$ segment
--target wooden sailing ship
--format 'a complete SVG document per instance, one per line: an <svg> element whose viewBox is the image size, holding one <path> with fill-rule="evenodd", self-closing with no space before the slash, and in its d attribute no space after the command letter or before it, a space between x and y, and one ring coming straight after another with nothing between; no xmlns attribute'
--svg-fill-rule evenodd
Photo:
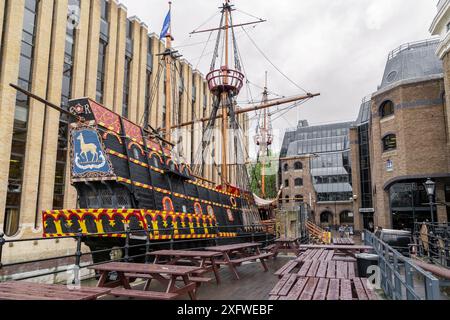
<svg viewBox="0 0 450 320"><path fill-rule="evenodd" d="M71 167L71 181L78 195L78 209L43 211L44 237L63 237L84 234L86 243L92 251L104 249L104 253L93 257L95 262L109 258L107 250L123 246L128 231L133 242L166 242L173 239L175 248L198 246L191 241L199 239L214 241L248 241L250 232L264 232L253 195L249 190L249 180L245 163L234 164L235 176L240 177L235 185L230 184L229 175L230 168L227 149L230 145L227 130L239 128L236 115L309 98L317 95L310 94L272 101L265 100L262 104L240 109L236 109L236 99L244 83L244 78L236 52L230 52L229 48L236 45L232 15L232 5L226 0L222 8L222 19L217 31L217 43L224 41L224 64L216 66L219 46L216 47L210 71L206 77L210 91L214 97L211 115L199 120L205 123L202 144L199 148L198 157L202 161L189 164L179 161L172 142L172 130L194 123L172 124L172 90L174 86L172 75L173 66L177 56L171 45L173 39L170 28L165 36L167 49L161 56L166 72L166 90L167 106L164 130L156 130L149 126L148 109L143 127L115 113L108 108L88 98L70 100L68 110L63 109L15 85L16 89L70 116L71 121L69 134ZM222 120L222 133L220 174L221 182L218 186L202 178L202 162L205 156L205 150L211 142L211 135L218 119ZM236 136L232 136L231 143L240 143ZM234 67L229 62L234 60Z"/></svg>

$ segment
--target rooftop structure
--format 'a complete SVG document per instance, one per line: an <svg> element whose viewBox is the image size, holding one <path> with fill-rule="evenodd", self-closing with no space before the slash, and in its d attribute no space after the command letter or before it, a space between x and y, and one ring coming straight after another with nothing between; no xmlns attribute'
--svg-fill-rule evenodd
<svg viewBox="0 0 450 320"><path fill-rule="evenodd" d="M431 39L404 44L389 53L382 81L378 89L383 89L394 84L399 82L438 75L442 75L443 71L442 63L436 55L435 53L439 43L439 39Z"/></svg>

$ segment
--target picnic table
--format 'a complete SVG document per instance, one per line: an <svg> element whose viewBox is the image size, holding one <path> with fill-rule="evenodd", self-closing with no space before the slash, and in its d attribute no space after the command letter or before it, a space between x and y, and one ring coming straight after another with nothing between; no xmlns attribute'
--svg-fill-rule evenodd
<svg viewBox="0 0 450 320"><path fill-rule="evenodd" d="M16 281L0 283L0 300L95 300L99 297L110 293L110 289L91 287L69 288L64 285L55 285Z"/></svg>
<svg viewBox="0 0 450 320"><path fill-rule="evenodd" d="M341 254L344 254L350 257L353 262L355 256L357 253L366 252L373 250L374 249L370 246L358 245L300 245L299 247L301 252L310 249L315 250L313 249L322 250L320 249L329 250L334 250L337 255L337 253Z"/></svg>
<svg viewBox="0 0 450 320"><path fill-rule="evenodd" d="M148 264L112 262L90 267L88 267L101 273L100 278L96 287L112 287L123 286L123 289L115 289L111 290L110 294L116 296L122 296L136 298L164 300L174 299L183 294L188 293L192 301L196 299L196 295L197 283L189 276L202 268L198 267L169 265ZM147 280L144 290L136 290L132 289L129 282L129 278L142 278ZM165 292L148 291L151 280L156 280L166 288ZM109 272L116 272L118 276L118 280L111 283L107 282ZM179 279L185 284L178 288L176 283Z"/></svg>
<svg viewBox="0 0 450 320"><path fill-rule="evenodd" d="M299 238L283 237L279 237L281 238L276 239L274 244L267 247L265 249L273 253L273 257L276 258L280 252L298 254L299 252L299 244L300 246Z"/></svg>
<svg viewBox="0 0 450 320"><path fill-rule="evenodd" d="M300 277L332 278L343 279L352 279L356 277L356 263L352 262L328 260L303 260L297 259L288 263L277 271L275 275L279 276L280 278L290 274L295 274Z"/></svg>
<svg viewBox="0 0 450 320"><path fill-rule="evenodd" d="M294 274L288 274L281 279L270 293L270 300L377 300L377 296L373 290L369 288L367 279L361 278L344 279L308 277L299 277Z"/></svg>
<svg viewBox="0 0 450 320"><path fill-rule="evenodd" d="M334 245L355 245L355 243L353 239L349 238L333 238L333 241L332 241Z"/></svg>
<svg viewBox="0 0 450 320"><path fill-rule="evenodd" d="M227 265L233 273L236 279L239 280L240 278L238 274L236 266L240 266L243 262L260 260L263 267L266 272L269 270L266 264L265 259L269 258L274 254L270 253L261 253L260 248L259 250L260 243L240 243L236 244L208 247L204 249L208 251L220 252L223 256L223 260L217 261L217 264Z"/></svg>
<svg viewBox="0 0 450 320"><path fill-rule="evenodd" d="M223 253L211 251L198 251L176 250L160 250L158 251L151 252L147 254L155 257L154 263L157 264L161 262L161 258L165 257L169 258L168 265L173 265L177 264L181 260L187 260L195 264L199 264L198 266L202 269L194 274L202 274L211 270L213 271L216 279L216 283L220 285L220 276L218 270L218 266L216 262L216 258L221 257ZM198 280L204 279L206 278L195 278Z"/></svg>

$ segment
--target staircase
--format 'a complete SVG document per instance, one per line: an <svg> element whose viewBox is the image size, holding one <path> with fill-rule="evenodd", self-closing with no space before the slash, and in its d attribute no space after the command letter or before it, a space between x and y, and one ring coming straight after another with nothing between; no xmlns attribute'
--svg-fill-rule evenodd
<svg viewBox="0 0 450 320"><path fill-rule="evenodd" d="M310 242L314 243L315 244L329 244L331 241L331 237L330 233L326 231L312 222L311 221L307 221L306 223L306 227L309 235Z"/></svg>

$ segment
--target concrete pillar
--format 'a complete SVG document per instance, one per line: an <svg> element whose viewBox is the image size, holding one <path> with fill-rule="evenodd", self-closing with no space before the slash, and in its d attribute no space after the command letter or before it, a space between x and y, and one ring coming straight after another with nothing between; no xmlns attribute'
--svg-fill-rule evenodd
<svg viewBox="0 0 450 320"><path fill-rule="evenodd" d="M124 74L126 42L126 31L127 15L127 11L126 7L120 4L118 7L117 28L116 33L117 33L116 50L115 80L114 97L114 102L113 111L121 115L122 113L123 92L124 84ZM112 46L110 50L113 50Z"/></svg>
<svg viewBox="0 0 450 320"><path fill-rule="evenodd" d="M90 0L81 0L80 3L81 4L80 11L80 17L79 24L77 28L75 37L76 41L75 45L74 56L73 76L72 83L72 97L81 97L85 96L86 65L87 57L88 36L89 32L90 8Z"/></svg>
<svg viewBox="0 0 450 320"><path fill-rule="evenodd" d="M140 65L141 35L140 28L141 22L136 16L130 19L132 20L133 53L131 63L130 76L129 91L129 120L133 122L137 122L137 109L138 97Z"/></svg>
<svg viewBox="0 0 450 320"><path fill-rule="evenodd" d="M118 4L114 1L109 1L109 10L108 14L109 18L109 35L108 44L106 49L105 70L104 89L104 93L103 102L104 106L112 110L114 109L114 103L116 79L117 48L118 32L117 33L118 27L119 18L118 13Z"/></svg>
<svg viewBox="0 0 450 320"><path fill-rule="evenodd" d="M156 129L158 128L158 99L159 91L161 87L161 83L164 78L162 66L160 66L161 60L161 56L157 56L160 52L161 42L155 34L151 34L150 38L152 50L153 61L152 65L151 88L152 92L151 93L152 96L150 116L149 121L151 126ZM153 95L157 95L156 97Z"/></svg>
<svg viewBox="0 0 450 320"><path fill-rule="evenodd" d="M89 23L89 27L87 49L87 57L85 87L85 92L84 96L96 100L97 79L99 46L100 32L101 10L101 4L100 0L91 0L90 7Z"/></svg>
<svg viewBox="0 0 450 320"><path fill-rule="evenodd" d="M46 118L46 123L44 135L43 148L41 169L39 201L38 203L37 214L44 210L48 210L53 208L54 187L58 137L60 113L53 109L47 107L45 116ZM65 35L66 33L68 0L57 0L55 4L53 28L51 43L49 67L47 99L58 106L61 101L61 95L64 66ZM39 225L42 222L38 219Z"/></svg>
<svg viewBox="0 0 450 320"><path fill-rule="evenodd" d="M34 227L37 209L37 196L42 148L42 138L45 110L45 105L33 99L30 99L28 121L26 149L23 172L23 177L20 222L21 228ZM31 91L37 95L45 97L47 93L47 83L49 68L49 58L52 23L52 19L47 19L53 15L53 0L41 0L39 5L36 30L32 77L31 81L32 87Z"/></svg>
<svg viewBox="0 0 450 320"><path fill-rule="evenodd" d="M147 83L146 81L147 63L148 41L148 27L144 24L140 24L140 39L139 43L140 43L138 55L139 55L138 72L137 76L138 82L137 94L136 101L136 114L135 118L138 125L143 125L143 121L145 109L145 101L146 87Z"/></svg>
<svg viewBox="0 0 450 320"><path fill-rule="evenodd" d="M19 70L19 63L21 48L22 30L25 0L15 0L13 1L8 1L8 5L5 9L7 20L3 21L4 37L5 37L1 43L2 47L0 61L0 141L2 141L2 152L0 152L0 181L5 182L0 184L0 223L4 223L4 216L7 192L10 160L11 147L14 118L15 106L17 92L8 84L17 82ZM4 226L0 225L2 231Z"/></svg>

